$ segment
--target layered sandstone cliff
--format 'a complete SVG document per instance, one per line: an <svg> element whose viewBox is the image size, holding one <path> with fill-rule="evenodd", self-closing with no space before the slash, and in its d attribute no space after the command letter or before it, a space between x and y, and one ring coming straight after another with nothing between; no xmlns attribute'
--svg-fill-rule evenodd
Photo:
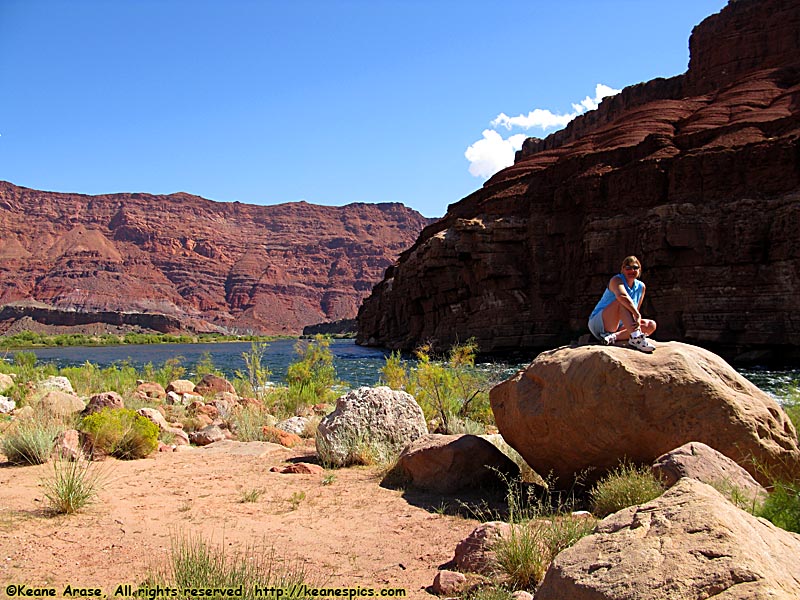
<svg viewBox="0 0 800 600"><path fill-rule="evenodd" d="M474 336L484 352L535 349L560 345L586 332L587 317L624 255L635 254L642 258L647 289L644 312L660 322L656 338L682 340L713 348L729 357L758 348L783 358L800 353L800 250L797 243L800 224L800 2L785 0L736 0L697 26L690 37L690 67L684 75L631 86L544 140L528 139L513 165L495 175L481 189L451 206L443 219L428 227L367 299L359 313L359 342L408 349L425 340L441 348Z"/></svg>
<svg viewBox="0 0 800 600"><path fill-rule="evenodd" d="M118 194L98 196L44 192L0 182L0 305L13 305L0 314L3 320L26 317L56 324L79 325L95 318L111 324L131 322L157 330L187 329L299 333L305 325L354 317L361 301L401 251L409 246L429 220L400 204L352 204L342 207L315 206L304 202L267 206L215 202L186 194L155 196L144 194ZM121 317L112 313L137 313L164 317Z"/></svg>

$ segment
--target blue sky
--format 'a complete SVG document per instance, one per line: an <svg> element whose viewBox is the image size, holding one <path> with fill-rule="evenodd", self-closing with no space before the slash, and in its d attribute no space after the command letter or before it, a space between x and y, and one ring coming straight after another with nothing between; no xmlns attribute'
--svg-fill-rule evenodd
<svg viewBox="0 0 800 600"><path fill-rule="evenodd" d="M557 2L445 0L0 0L0 179L31 188L89 194L136 192L160 194L184 191L214 200L266 204L303 200L339 206L351 202L401 202L431 217L442 216L449 205L475 190L527 135L543 137L557 128L529 127L543 115L568 115L591 105L598 92L684 72L688 63L688 40L692 27L727 4L724 0L674 0L670 2L623 0Z"/></svg>

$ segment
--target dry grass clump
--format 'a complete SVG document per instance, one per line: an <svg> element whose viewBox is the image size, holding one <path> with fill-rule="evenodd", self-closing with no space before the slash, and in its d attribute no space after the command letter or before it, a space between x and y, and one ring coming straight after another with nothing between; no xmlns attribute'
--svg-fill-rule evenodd
<svg viewBox="0 0 800 600"><path fill-rule="evenodd" d="M102 473L95 464L85 460L74 461L64 458L58 458L53 463L53 472L41 480L45 495L52 509L58 514L73 514L95 500L103 481Z"/></svg>
<svg viewBox="0 0 800 600"><path fill-rule="evenodd" d="M601 518L628 507L646 503L660 496L664 490L662 483L654 476L649 466L638 466L628 463L622 463L594 486L590 493L593 507L592 513Z"/></svg>
<svg viewBox="0 0 800 600"><path fill-rule="evenodd" d="M146 585L150 587L161 586L203 589L209 588L242 590L241 598L247 600L258 597L263 598L266 594L256 595L256 590L275 588L283 591L282 597L293 598L292 590L297 590L308 578L302 563L282 560L278 558L273 548L250 546L241 551L230 551L222 544L216 547L201 537L173 535L169 555L165 564L151 568ZM317 584L308 584L312 587Z"/></svg>

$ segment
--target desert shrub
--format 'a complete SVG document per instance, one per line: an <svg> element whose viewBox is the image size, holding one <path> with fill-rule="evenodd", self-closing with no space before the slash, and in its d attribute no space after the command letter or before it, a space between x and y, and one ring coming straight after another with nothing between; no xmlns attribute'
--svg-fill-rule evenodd
<svg viewBox="0 0 800 600"><path fill-rule="evenodd" d="M49 502L52 509L58 514L72 514L92 502L96 497L102 482L101 473L95 464L84 460L72 461L65 458L58 458L53 463L53 472L41 480L45 496Z"/></svg>
<svg viewBox="0 0 800 600"><path fill-rule="evenodd" d="M173 381L184 377L186 370L182 364L185 359L181 356L177 356L166 360L161 366L155 367L150 363L145 364L143 368L143 375L142 379L156 382L166 387Z"/></svg>
<svg viewBox="0 0 800 600"><path fill-rule="evenodd" d="M596 484L590 493L593 506L593 513L601 518L616 512L624 508L645 503L656 498L662 494L664 490L663 486L647 466L638 466L628 463L623 463Z"/></svg>
<svg viewBox="0 0 800 600"><path fill-rule="evenodd" d="M106 454L123 459L131 459L144 458L154 451L158 445L159 428L156 424L130 409L107 408L99 412L86 417L81 421L80 430L88 436L94 453Z"/></svg>
<svg viewBox="0 0 800 600"><path fill-rule="evenodd" d="M782 407L789 417L793 424L799 437L800 435L800 381L796 381L785 388L781 400Z"/></svg>
<svg viewBox="0 0 800 600"><path fill-rule="evenodd" d="M758 515L767 519L777 526L788 531L800 533L800 485L796 483L778 482L773 485L771 492L757 512Z"/></svg>
<svg viewBox="0 0 800 600"><path fill-rule="evenodd" d="M147 579L150 587L157 585L181 588L214 588L221 589L242 587L244 599L256 598L256 589L273 588L284 590L285 597L291 597L289 591L293 586L297 587L306 581L307 575L300 561L287 561L279 559L273 549L250 546L240 552L230 551L223 545L216 547L199 537L183 537L173 536L166 564L151 568Z"/></svg>
<svg viewBox="0 0 800 600"><path fill-rule="evenodd" d="M245 364L245 371L236 370L235 375L240 384L240 396L252 396L261 400L265 398L271 374L269 370L263 363L264 356L268 347L268 343L258 342L252 342L250 351L241 353Z"/></svg>
<svg viewBox="0 0 800 600"><path fill-rule="evenodd" d="M272 441L265 438L262 427L275 424L275 420L265 407L253 406L245 406L243 407L237 407L232 413L229 419L232 427L239 441Z"/></svg>
<svg viewBox="0 0 800 600"><path fill-rule="evenodd" d="M300 340L295 347L295 351L299 356L298 360L289 365L286 376L287 387L276 390L270 394L284 415L294 415L302 412L302 408L323 402L329 402L335 399L336 394L333 389L338 383L333 362L333 355L330 349L330 339L318 334L312 341Z"/></svg>
<svg viewBox="0 0 800 600"><path fill-rule="evenodd" d="M193 367L194 375L199 379L209 374L225 378L224 373L220 370L215 365L210 351L207 351L202 354Z"/></svg>
<svg viewBox="0 0 800 600"><path fill-rule="evenodd" d="M403 362L402 357L399 351L394 351L385 359L385 363L381 370L381 377L379 383L381 385L385 385L395 390L405 390L408 383L408 373L406 367Z"/></svg>
<svg viewBox="0 0 800 600"><path fill-rule="evenodd" d="M55 439L64 428L63 423L49 418L39 417L20 420L4 432L0 446L8 461L14 464L26 464L35 465L47 462L53 449Z"/></svg>
<svg viewBox="0 0 800 600"><path fill-rule="evenodd" d="M466 426L471 422L485 425L494 422L488 398L489 381L487 377L476 369L474 363L478 344L472 339L464 344L459 344L452 347L444 361L434 360L430 346L422 346L416 350L417 364L409 369L405 376L406 380L405 389L413 395L425 414L426 420L438 420L441 424L441 429L446 433L460 433L478 429L474 426L469 430ZM397 359L390 356L384 368L383 377L396 383L402 381L403 377L399 370L402 366Z"/></svg>

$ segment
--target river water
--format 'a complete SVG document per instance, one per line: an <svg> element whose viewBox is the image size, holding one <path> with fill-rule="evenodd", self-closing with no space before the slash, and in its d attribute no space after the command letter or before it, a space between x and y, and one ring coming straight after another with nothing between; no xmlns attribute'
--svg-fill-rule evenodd
<svg viewBox="0 0 800 600"><path fill-rule="evenodd" d="M103 368L126 360L139 369L149 362L158 367L169 359L178 358L187 371L187 376L191 377L193 368L206 354L210 356L215 366L231 378L237 370L245 370L243 354L251 349L251 342L228 342L224 343L131 345L91 347L60 347L32 349L39 361L53 363L60 367L80 365L88 361ZM377 383L388 352L379 349L357 346L352 339L333 339L331 346L338 378L344 382L346 387L371 386ZM776 370L752 368L738 370L759 387L780 399L785 393L786 386L800 378L800 368ZM298 341L290 338L269 342L263 362L272 373L271 381L283 383L288 365L298 358L294 348ZM527 365L529 361L520 363L496 362L486 362L476 366L486 372L492 381L501 381Z"/></svg>

